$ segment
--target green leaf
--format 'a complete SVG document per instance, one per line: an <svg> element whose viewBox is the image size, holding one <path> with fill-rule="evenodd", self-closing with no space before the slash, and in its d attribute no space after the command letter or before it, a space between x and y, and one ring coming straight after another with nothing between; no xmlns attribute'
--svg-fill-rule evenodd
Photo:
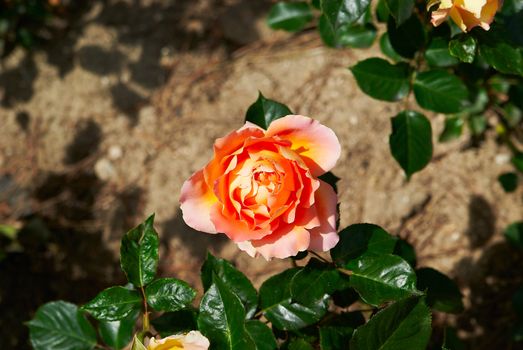
<svg viewBox="0 0 523 350"><path fill-rule="evenodd" d="M426 290L426 303L435 310L448 313L461 313L464 309L461 293L456 283L447 276L438 271L431 268L421 268L416 271L417 279L417 286L419 290Z"/></svg>
<svg viewBox="0 0 523 350"><path fill-rule="evenodd" d="M328 295L323 298L310 305L305 306L292 300L291 293L291 282L293 278L300 270L299 268L293 268L271 277L263 283L260 289L260 305L265 316L271 322L274 327L284 330L296 330L315 323L319 321L326 312L328 307Z"/></svg>
<svg viewBox="0 0 523 350"><path fill-rule="evenodd" d="M345 47L366 48L371 46L376 38L377 32L376 28L372 23L356 24L345 24L335 29L329 24L325 14L320 17L318 28L322 39L325 44L330 47L337 48Z"/></svg>
<svg viewBox="0 0 523 350"><path fill-rule="evenodd" d="M146 348L140 340L136 334L133 338L133 341L131 345L131 350L147 350Z"/></svg>
<svg viewBox="0 0 523 350"><path fill-rule="evenodd" d="M245 311L239 298L220 280L217 278L204 295L201 301L198 319L198 328L210 341L214 349L245 350L256 349L252 340L246 332L244 321L245 319Z"/></svg>
<svg viewBox="0 0 523 350"><path fill-rule="evenodd" d="M335 33L342 25L349 25L354 23L357 19L363 15L369 6L371 1L369 0L321 0L321 9L328 23L332 28Z"/></svg>
<svg viewBox="0 0 523 350"><path fill-rule="evenodd" d="M318 176L318 180L319 179L331 185L335 192L338 193L337 184L337 182L341 179L335 175L330 171L328 172L327 172L322 175Z"/></svg>
<svg viewBox="0 0 523 350"><path fill-rule="evenodd" d="M386 23L390 13L386 0L378 0L378 2L376 8L376 17L379 23Z"/></svg>
<svg viewBox="0 0 523 350"><path fill-rule="evenodd" d="M247 111L246 116L246 121L250 122L259 126L264 129L268 128L271 122L284 116L292 114L291 110L286 106L281 103L265 98L260 91L257 101L251 105Z"/></svg>
<svg viewBox="0 0 523 350"><path fill-rule="evenodd" d="M523 248L523 221L519 221L521 222L517 222L513 223L506 228L504 232L505 238L512 244L517 247L522 248Z"/></svg>
<svg viewBox="0 0 523 350"><path fill-rule="evenodd" d="M152 320L151 323L154 327L157 332L163 337L178 333L185 333L197 329L197 322L198 314L197 310L192 308L188 308L174 312L168 312L164 313L159 317Z"/></svg>
<svg viewBox="0 0 523 350"><path fill-rule="evenodd" d="M464 83L457 77L445 71L439 70L433 70L420 73L415 78L413 87L416 99L419 105L424 108L435 112L444 113L457 113L461 111L468 102L468 90Z"/></svg>
<svg viewBox="0 0 523 350"><path fill-rule="evenodd" d="M246 322L245 326L247 332L256 345L256 350L273 350L277 349L277 343L275 338L270 328L259 320L251 320Z"/></svg>
<svg viewBox="0 0 523 350"><path fill-rule="evenodd" d="M510 40L511 36L510 32L507 32L501 25L493 25L489 31L476 31L475 34L478 40L479 46L479 52L482 58L490 65L500 72L507 74L517 74L523 76L523 48L518 46Z"/></svg>
<svg viewBox="0 0 523 350"><path fill-rule="evenodd" d="M273 5L270 10L267 19L267 25L273 29L280 29L293 32L303 29L306 24L312 20L313 16L311 9L307 2L303 2L279 2Z"/></svg>
<svg viewBox="0 0 523 350"><path fill-rule="evenodd" d="M413 12L414 6L414 0L385 0L391 15L395 18L397 25L400 25L410 18Z"/></svg>
<svg viewBox="0 0 523 350"><path fill-rule="evenodd" d="M423 301L423 298L413 297L396 302L377 314L366 324L358 328L355 332L351 340L350 345L350 350L415 350L426 349L431 333L431 314L429 309Z"/></svg>
<svg viewBox="0 0 523 350"><path fill-rule="evenodd" d="M410 92L410 67L405 63L401 63L394 65L383 59L379 58L370 58L359 62L349 69L354 75L359 87L363 92L372 97L380 100L389 101L397 101L402 99Z"/></svg>
<svg viewBox="0 0 523 350"><path fill-rule="evenodd" d="M464 122L463 118L456 116L447 116L445 122L444 130L442 132L439 137L439 142L447 142L459 138L462 134Z"/></svg>
<svg viewBox="0 0 523 350"><path fill-rule="evenodd" d="M319 330L320 340L320 344L321 350L346 350L354 331L354 326L349 325L339 322L339 317L335 321L328 325L324 326L320 326Z"/></svg>
<svg viewBox="0 0 523 350"><path fill-rule="evenodd" d="M125 234L122 240L120 252L120 260L122 269L125 273L130 283L137 287L145 286L153 280L155 276L158 263L158 254L159 240L158 235L154 229L154 213L144 222Z"/></svg>
<svg viewBox="0 0 523 350"><path fill-rule="evenodd" d="M121 349L128 345L132 338L137 316L139 315L139 310L134 310L136 311L124 319L117 321L101 321L99 324L99 332L101 337L105 344L112 348L117 349Z"/></svg>
<svg viewBox="0 0 523 350"><path fill-rule="evenodd" d="M479 114L481 115L475 115L469 116L468 124L471 131L473 135L478 136L482 134L486 129L487 125L487 121L485 115Z"/></svg>
<svg viewBox="0 0 523 350"><path fill-rule="evenodd" d="M392 125L392 132L389 138L389 144L392 155L404 170L408 179L413 174L422 169L429 163L432 156L432 130L430 122L424 115L414 111L407 110L400 113L391 119Z"/></svg>
<svg viewBox="0 0 523 350"><path fill-rule="evenodd" d="M292 339L289 343L286 348L288 350L314 350L314 347L308 342L304 339L298 338L294 339Z"/></svg>
<svg viewBox="0 0 523 350"><path fill-rule="evenodd" d="M379 226L372 224L353 224L339 232L339 242L330 252L332 260L339 266L343 267L351 261L359 258L368 254L389 254L393 252L396 242L396 238L392 236Z"/></svg>
<svg viewBox="0 0 523 350"><path fill-rule="evenodd" d="M319 10L321 9L321 5L320 0L312 0L311 3L311 4L314 8Z"/></svg>
<svg viewBox="0 0 523 350"><path fill-rule="evenodd" d="M227 285L230 290L238 296L245 308L247 318L251 318L257 310L258 298L256 290L246 276L238 270L229 262L223 259L218 259L209 253L208 253L207 258L202 267L201 274L202 283L205 291L213 284L213 275L218 278Z"/></svg>
<svg viewBox="0 0 523 350"><path fill-rule="evenodd" d="M434 37L430 44L425 52L425 57L430 66L437 67L447 67L455 65L459 62L449 51L449 42L445 38L439 37Z"/></svg>
<svg viewBox="0 0 523 350"><path fill-rule="evenodd" d="M451 55L457 58L461 61L467 63L473 63L476 54L477 44L476 40L473 36L466 34L462 33L453 38L449 43L448 47Z"/></svg>
<svg viewBox="0 0 523 350"><path fill-rule="evenodd" d="M194 299L196 295L196 291L189 286L186 282L173 278L161 278L151 283L145 290L148 304L156 311L169 311L174 312L182 309L189 305Z"/></svg>
<svg viewBox="0 0 523 350"><path fill-rule="evenodd" d="M393 254L399 256L409 263L413 268L415 267L417 263L417 259L415 250L413 246L405 240L401 239L398 239L396 244L394 250Z"/></svg>
<svg viewBox="0 0 523 350"><path fill-rule="evenodd" d="M396 25L396 22L393 17L389 17L387 24L387 30L391 44L395 51L403 57L410 59L414 58L416 52L425 46L427 39L426 33L422 23L420 21L416 14L414 14L399 26Z"/></svg>
<svg viewBox="0 0 523 350"><path fill-rule="evenodd" d="M31 346L36 350L47 350L51 349L58 350L77 350L92 349L96 344L96 331L77 308L77 306L63 301L56 301L44 304L37 310L34 318L27 323L29 329Z"/></svg>
<svg viewBox="0 0 523 350"><path fill-rule="evenodd" d="M515 191L518 185L518 177L517 173L513 172L507 172L502 174L498 176L498 181L504 190L504 191L509 193Z"/></svg>
<svg viewBox="0 0 523 350"><path fill-rule="evenodd" d="M396 62L399 62L405 60L395 51L390 42L389 36L387 32L384 32L380 39L380 48L382 53L389 58Z"/></svg>
<svg viewBox="0 0 523 350"><path fill-rule="evenodd" d="M334 267L324 264L315 259L311 259L307 265L293 276L291 283L291 299L305 306L312 305L325 298L325 295L332 295L332 293L338 289L338 285L342 282L340 274Z"/></svg>
<svg viewBox="0 0 523 350"><path fill-rule="evenodd" d="M410 265L400 257L395 255L365 255L364 257L348 264L346 267L352 271L350 282L351 286L355 289L366 303L374 306L378 306L385 302L398 300L413 295L420 294L416 287L416 274Z"/></svg>
<svg viewBox="0 0 523 350"><path fill-rule="evenodd" d="M116 287L111 287L101 292L93 299L83 306L81 309L91 314L95 318L101 321L116 321L127 317L135 310L141 306L142 299L139 293L135 290L131 290L121 286L114 286Z"/></svg>
<svg viewBox="0 0 523 350"><path fill-rule="evenodd" d="M503 108L503 116L509 127L513 128L517 126L523 119L523 111L516 106L515 104L511 103L507 103Z"/></svg>
<svg viewBox="0 0 523 350"><path fill-rule="evenodd" d="M523 173L523 153L517 153L511 160L511 161L514 166L519 172Z"/></svg>

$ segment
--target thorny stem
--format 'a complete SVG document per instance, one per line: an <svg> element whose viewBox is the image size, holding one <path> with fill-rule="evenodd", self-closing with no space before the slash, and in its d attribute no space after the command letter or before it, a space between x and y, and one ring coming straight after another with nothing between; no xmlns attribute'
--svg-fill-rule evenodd
<svg viewBox="0 0 523 350"><path fill-rule="evenodd" d="M342 273L349 276L353 275L353 272L344 268L338 268L337 270Z"/></svg>
<svg viewBox="0 0 523 350"><path fill-rule="evenodd" d="M323 262L330 264L333 262L329 261L317 253L313 251L311 251L309 252Z"/></svg>

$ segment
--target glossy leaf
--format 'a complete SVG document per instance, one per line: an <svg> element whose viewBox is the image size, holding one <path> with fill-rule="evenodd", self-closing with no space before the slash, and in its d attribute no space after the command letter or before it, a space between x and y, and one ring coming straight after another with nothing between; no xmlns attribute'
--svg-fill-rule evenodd
<svg viewBox="0 0 523 350"><path fill-rule="evenodd" d="M417 264L417 259L415 250L413 246L405 240L403 239L398 239L395 246L393 253L394 255L398 255L399 256L406 261L414 268Z"/></svg>
<svg viewBox="0 0 523 350"><path fill-rule="evenodd" d="M377 34L377 30L375 26L371 24L367 24L363 25L358 25L348 26L344 27L344 30L339 32L339 36L338 41L336 46L348 47L357 48L367 48L371 46L376 38Z"/></svg>
<svg viewBox="0 0 523 350"><path fill-rule="evenodd" d="M394 65L383 59L379 58L370 58L359 62L350 69L354 75L359 87L363 92L376 99L387 101L396 101L400 100L406 96L410 89L410 68L406 63L401 63Z"/></svg>
<svg viewBox="0 0 523 350"><path fill-rule="evenodd" d="M458 59L463 62L468 63L472 63L475 58L477 48L477 44L476 40L473 36L466 34L460 34L455 37L449 42L449 46L450 54Z"/></svg>
<svg viewBox="0 0 523 350"><path fill-rule="evenodd" d="M397 62L404 60L399 54L395 51L390 42L389 36L387 32L384 32L380 39L380 49L383 54L394 61Z"/></svg>
<svg viewBox="0 0 523 350"><path fill-rule="evenodd" d="M458 59L451 55L449 48L449 41L441 37L435 37L433 39L425 52L425 57L430 66L437 67L447 67L455 65L458 63Z"/></svg>
<svg viewBox="0 0 523 350"><path fill-rule="evenodd" d="M255 346L251 338L247 335L244 322L245 318L245 311L239 298L220 280L216 279L214 283L209 288L202 298L200 306L200 312L198 318L198 328L210 341L214 349L245 350L256 350Z"/></svg>
<svg viewBox="0 0 523 350"><path fill-rule="evenodd" d="M186 333L192 330L197 329L197 325L198 311L192 308L188 308L174 312L168 312L164 313L159 317L152 320L151 323L157 332L163 337L178 333Z"/></svg>
<svg viewBox="0 0 523 350"><path fill-rule="evenodd" d="M101 321L99 324L99 332L101 337L105 344L112 348L117 349L121 349L127 346L130 342L132 338L137 316L139 315L139 310L134 310L136 311L124 319L117 321Z"/></svg>
<svg viewBox="0 0 523 350"><path fill-rule="evenodd" d="M456 76L442 70L433 70L420 73L415 78L413 86L416 100L421 107L435 112L444 113L457 113L461 111L468 102L468 90L464 83Z"/></svg>
<svg viewBox="0 0 523 350"><path fill-rule="evenodd" d="M332 260L339 266L343 267L351 261L359 258L367 254L373 254L375 255L392 253L396 244L396 238L392 236L379 226L372 224L354 224L342 230L339 234L340 239L338 243L330 252Z"/></svg>
<svg viewBox="0 0 523 350"><path fill-rule="evenodd" d="M378 306L387 301L392 301L399 300L406 297L419 294L419 292L416 288L416 274L410 265L400 257L395 255L367 255L355 261L350 263L346 267L352 271L350 280L350 284L367 304Z"/></svg>
<svg viewBox="0 0 523 350"><path fill-rule="evenodd" d="M369 0L321 0L321 7L324 15L328 23L332 28L335 33L341 26L353 24L357 19L363 15L369 6L371 1Z"/></svg>
<svg viewBox="0 0 523 350"><path fill-rule="evenodd" d="M445 122L444 130L442 132L439 137L439 142L447 142L459 138L462 134L464 122L463 118L456 116L447 116Z"/></svg>
<svg viewBox="0 0 523 350"><path fill-rule="evenodd" d="M395 51L403 57L410 59L414 58L415 53L425 46L427 41L425 29L415 13L398 27L393 17L389 17L387 25L387 30L391 44Z"/></svg>
<svg viewBox="0 0 523 350"><path fill-rule="evenodd" d="M272 324L275 327L282 330L296 330L315 323L319 321L326 312L328 307L328 295L310 305L302 305L292 300L291 293L291 282L293 278L300 270L299 268L293 268L271 277L263 283L260 289L260 305L265 316Z"/></svg>
<svg viewBox="0 0 523 350"><path fill-rule="evenodd" d="M386 23L390 13L387 2L387 0L378 0L378 2L376 6L376 17L379 23Z"/></svg>
<svg viewBox="0 0 523 350"><path fill-rule="evenodd" d="M389 144L391 152L393 156L405 172L408 179L413 174L422 169L430 162L432 155L432 129L429 120L423 115L414 111L404 111L391 119L392 125L392 132L389 138Z"/></svg>
<svg viewBox="0 0 523 350"><path fill-rule="evenodd" d="M273 350L277 349L277 343L273 333L270 328L259 320L250 320L245 323L246 330L249 335L254 342L256 346L255 350Z"/></svg>
<svg viewBox="0 0 523 350"><path fill-rule="evenodd" d="M335 326L328 326L324 327L320 327L319 331L320 333L320 346L322 350L343 350L347 348L347 344L349 343L353 333L355 330L349 327Z"/></svg>
<svg viewBox="0 0 523 350"><path fill-rule="evenodd" d="M51 349L60 350L82 350L93 349L96 344L96 331L77 308L77 306L63 301L55 301L43 305L37 310L33 319L27 323L29 329L31 346L36 350L47 350Z"/></svg>
<svg viewBox="0 0 523 350"><path fill-rule="evenodd" d="M259 91L259 95L257 101L251 105L247 111L246 116L246 121L250 122L259 126L264 129L267 129L271 122L284 116L292 114L292 113L288 107L280 103L266 98Z"/></svg>
<svg viewBox="0 0 523 350"><path fill-rule="evenodd" d="M426 304L436 310L448 313L461 313L464 309L461 293L456 283L447 276L438 271L431 268L422 268L416 271L417 279L417 286L419 290L426 291Z"/></svg>
<svg viewBox="0 0 523 350"><path fill-rule="evenodd" d="M479 45L479 52L482 58L490 65L500 72L508 74L517 74L523 76L523 47L518 46L510 40L511 34L498 25L493 25L490 31L477 31L475 32Z"/></svg>
<svg viewBox="0 0 523 350"><path fill-rule="evenodd" d="M350 345L350 350L415 350L426 349L431 333L431 314L429 308L425 305L423 298L413 297L396 302L378 313L366 324L358 328L355 332L351 340Z"/></svg>
<svg viewBox="0 0 523 350"><path fill-rule="evenodd" d="M145 290L148 304L156 311L168 311L172 312L180 310L186 307L192 302L196 295L196 291L189 286L186 282L173 278L161 278L149 284Z"/></svg>
<svg viewBox="0 0 523 350"><path fill-rule="evenodd" d="M518 183L518 177L517 173L513 172L507 172L502 174L498 177L498 181L504 190L504 191L508 193L513 192L517 189Z"/></svg>
<svg viewBox="0 0 523 350"><path fill-rule="evenodd" d="M517 222L513 223L506 228L504 232L505 238L512 244L517 247L522 248L523 248L523 221L519 221L521 222Z"/></svg>
<svg viewBox="0 0 523 350"><path fill-rule="evenodd" d="M122 239L120 253L120 260L122 269L125 273L130 283L137 287L141 287L146 285L152 281L155 277L158 263L158 256L159 238L153 226L154 222L154 213L144 222L126 233Z"/></svg>
<svg viewBox="0 0 523 350"><path fill-rule="evenodd" d="M397 25L400 25L410 18L413 12L414 6L414 0L385 0L391 15L395 18Z"/></svg>
<svg viewBox="0 0 523 350"><path fill-rule="evenodd" d="M141 297L138 291L129 289L121 286L114 286L116 287L111 287L101 292L93 299L83 306L81 309L91 314L95 318L101 321L115 321L123 319L129 316L136 309L140 308L142 301Z"/></svg>
<svg viewBox="0 0 523 350"><path fill-rule="evenodd" d="M325 295L332 295L333 292L337 290L340 283L342 283L340 274L334 267L321 263L315 259L311 259L307 265L293 276L291 283L291 299L303 305L310 305L315 303L319 300L325 299Z"/></svg>
<svg viewBox="0 0 523 350"><path fill-rule="evenodd" d="M223 259L218 259L209 253L208 253L207 258L202 267L201 277L204 290L207 290L213 284L213 275L218 278L227 285L229 289L239 297L246 310L246 317L249 318L253 316L256 310L258 302L258 298L256 290L246 276L238 270L229 262Z"/></svg>
<svg viewBox="0 0 523 350"><path fill-rule="evenodd" d="M307 2L279 2L273 5L270 10L267 19L267 25L273 29L280 29L293 32L303 29L306 24L312 20L313 16L312 11Z"/></svg>

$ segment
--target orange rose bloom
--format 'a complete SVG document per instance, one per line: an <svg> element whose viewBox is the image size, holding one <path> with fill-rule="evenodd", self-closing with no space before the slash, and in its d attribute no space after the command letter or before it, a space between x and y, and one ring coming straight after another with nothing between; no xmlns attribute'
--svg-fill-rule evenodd
<svg viewBox="0 0 523 350"><path fill-rule="evenodd" d="M214 145L214 157L203 169L196 172L183 184L180 202L185 222L194 229L209 233L224 233L242 249L252 256L261 255L267 259L293 256L304 250L326 251L335 246L339 238L336 231L337 197L331 186L317 178L332 168L339 157L341 149L338 139L332 130L307 117L296 115L290 115L271 122L268 131L248 122L241 128L216 141Z"/></svg>
<svg viewBox="0 0 523 350"><path fill-rule="evenodd" d="M438 3L438 8L432 12L432 24L435 26L439 26L449 15L455 23L465 32L469 31L476 26L479 26L488 31L496 13L502 6L504 0L429 0L427 7L429 8Z"/></svg>

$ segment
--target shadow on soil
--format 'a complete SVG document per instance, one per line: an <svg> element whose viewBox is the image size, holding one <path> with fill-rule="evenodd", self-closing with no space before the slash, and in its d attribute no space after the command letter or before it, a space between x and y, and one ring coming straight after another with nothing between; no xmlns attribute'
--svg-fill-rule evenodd
<svg viewBox="0 0 523 350"><path fill-rule="evenodd" d="M114 106L130 119L131 126L137 122L137 112L146 100L147 91L157 88L166 82L172 64L162 64L162 60L178 53L189 51L199 51L206 52L222 47L228 52L259 38L253 24L258 17L262 15L271 2L266 0L254 2L246 0L239 0L231 3L224 0L213 0L196 2L191 0L154 1L150 2L137 0L119 1L99 1L75 2L65 8L60 28L48 28L52 34L50 39L33 48L34 52L42 51L45 55L48 63L56 67L62 80L77 65L92 73L106 78L109 84ZM17 67L2 71L0 77L0 86L4 86L3 97L0 93L0 102L7 107L13 107L16 103L29 101L34 93L34 83L39 73L36 67L34 53L28 52ZM87 27L92 24L97 24L114 34L113 43L97 44L82 44L81 39ZM139 57L128 57L122 49L123 46L139 47Z"/></svg>

